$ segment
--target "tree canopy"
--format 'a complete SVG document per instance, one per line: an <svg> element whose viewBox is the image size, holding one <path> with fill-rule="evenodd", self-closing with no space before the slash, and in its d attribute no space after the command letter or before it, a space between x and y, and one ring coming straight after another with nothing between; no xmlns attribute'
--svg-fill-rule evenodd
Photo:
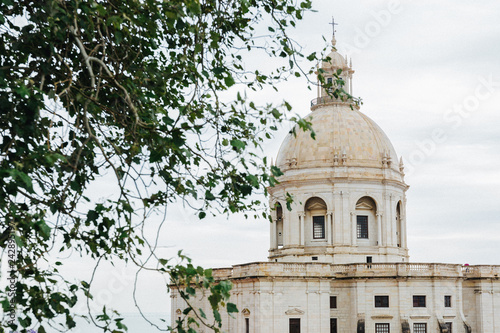
<svg viewBox="0 0 500 333"><path fill-rule="evenodd" d="M92 298L90 281L71 282L57 270L64 262L50 260L71 249L78 252L72 256L87 256L101 260L130 262L143 269L159 270L185 286L196 280L214 293L212 305L215 314L227 298L229 286L215 284L210 271L192 266L188 259L178 265L166 259L155 257L154 244L139 231L154 211L178 200L187 200L201 220L209 213L257 212L261 204L253 194L275 184L280 171L259 155L259 150L291 109L290 105L261 105L248 99L243 91L271 86L290 75L299 76L309 73L297 67L297 57L304 57L287 34L311 7L311 0L0 0L0 218L2 248L16 254L9 258L15 283L0 291L4 314L10 313L15 305L16 321L4 316L1 327L24 331L35 326L40 333L62 318L61 332L75 326L73 307L80 298ZM268 72L249 66L245 57L256 52L269 58L283 59L280 65ZM90 188L103 177L112 177L117 192L111 197L98 199ZM113 320L105 311L92 320L106 331L120 332L127 329L119 319ZM307 121L295 119L300 127L309 128ZM237 310L230 303L225 303L229 312ZM205 323L217 331L219 323ZM311 61L317 57L313 54L306 57ZM183 331L173 323L171 329Z"/></svg>

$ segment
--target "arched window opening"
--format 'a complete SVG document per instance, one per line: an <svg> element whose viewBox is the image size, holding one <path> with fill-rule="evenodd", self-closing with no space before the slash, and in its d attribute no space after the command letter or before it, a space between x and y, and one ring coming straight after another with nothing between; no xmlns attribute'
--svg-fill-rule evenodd
<svg viewBox="0 0 500 333"><path fill-rule="evenodd" d="M397 247L402 247L402 226L401 205L401 201L399 201L397 205L396 214L396 225L397 231L396 229L397 237Z"/></svg>
<svg viewBox="0 0 500 333"><path fill-rule="evenodd" d="M378 234L377 219L376 215L377 209L375 201L371 198L366 196L358 200L356 204L356 236L359 244L366 245L378 245Z"/></svg>
<svg viewBox="0 0 500 333"><path fill-rule="evenodd" d="M275 207L276 211L276 239L277 243L276 243L278 247L282 247L283 245L283 211L282 207L280 203L277 203Z"/></svg>
<svg viewBox="0 0 500 333"><path fill-rule="evenodd" d="M307 227L306 236L308 232L310 237L306 239L313 240L326 240L326 216L327 208L326 204L322 198L314 197L309 199L306 203L305 207L306 219L309 223L308 229Z"/></svg>

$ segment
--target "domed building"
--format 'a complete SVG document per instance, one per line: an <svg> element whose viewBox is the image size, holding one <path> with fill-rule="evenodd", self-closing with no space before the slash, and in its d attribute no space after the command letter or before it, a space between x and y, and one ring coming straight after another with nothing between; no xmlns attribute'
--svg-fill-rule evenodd
<svg viewBox="0 0 500 333"><path fill-rule="evenodd" d="M317 98L311 102L311 112L307 117L316 135L296 129L285 138L279 151L276 163L283 173L279 184L269 189L273 220L270 226L270 245L268 261L235 265L230 268L214 269L214 276L221 280L228 279L233 283L231 302L236 304L240 312L234 316L224 315L224 332L285 333L389 332L420 333L433 332L452 333L500 333L500 266L465 266L457 264L409 263L406 227L406 192L409 188L404 179L404 166L387 136L375 122L362 113L352 94L352 66L335 50L335 36L332 51L318 68L329 88L340 84L347 94L335 97L325 88L319 88ZM175 288L172 292L172 320L180 317L186 305ZM208 299L199 298L196 306L210 314ZM288 210L286 204L288 194L295 199ZM200 332L210 331L201 327Z"/></svg>

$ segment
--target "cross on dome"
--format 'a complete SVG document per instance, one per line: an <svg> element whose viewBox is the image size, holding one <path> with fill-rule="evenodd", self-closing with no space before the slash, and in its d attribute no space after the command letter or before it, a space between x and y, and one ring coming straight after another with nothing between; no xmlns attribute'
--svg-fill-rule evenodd
<svg viewBox="0 0 500 333"><path fill-rule="evenodd" d="M339 24L337 23L335 23L334 18L332 15L332 22L328 24L332 25L332 47L335 48L336 44L335 31L336 33L335 26Z"/></svg>
<svg viewBox="0 0 500 333"><path fill-rule="evenodd" d="M335 29L335 25L338 25L338 23L335 23L334 18L332 15L332 22L330 23L328 23L332 25L332 29L333 31L332 36L335 36L335 31L336 33Z"/></svg>

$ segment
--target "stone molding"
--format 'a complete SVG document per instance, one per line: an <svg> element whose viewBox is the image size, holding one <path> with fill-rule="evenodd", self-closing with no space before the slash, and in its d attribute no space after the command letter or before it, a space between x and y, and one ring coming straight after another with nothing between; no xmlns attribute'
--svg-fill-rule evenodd
<svg viewBox="0 0 500 333"><path fill-rule="evenodd" d="M305 312L297 308L292 308L294 309L290 309L285 312L285 314L290 316L295 315L304 315L305 313Z"/></svg>
<svg viewBox="0 0 500 333"><path fill-rule="evenodd" d="M394 317L391 315L375 315L370 317L375 320L380 319L391 319Z"/></svg>
<svg viewBox="0 0 500 333"><path fill-rule="evenodd" d="M396 277L413 278L426 278L430 277L439 278L472 278L476 279L496 277L500 272L500 266L463 266L459 264L417 263L367 263L345 264L311 263L256 262L248 264L236 265L231 268L214 269L213 274L216 279L246 278L295 277L336 278L392 278ZM476 289L474 293L496 293L492 290L484 290ZM255 293L260 293L260 291L252 291Z"/></svg>

